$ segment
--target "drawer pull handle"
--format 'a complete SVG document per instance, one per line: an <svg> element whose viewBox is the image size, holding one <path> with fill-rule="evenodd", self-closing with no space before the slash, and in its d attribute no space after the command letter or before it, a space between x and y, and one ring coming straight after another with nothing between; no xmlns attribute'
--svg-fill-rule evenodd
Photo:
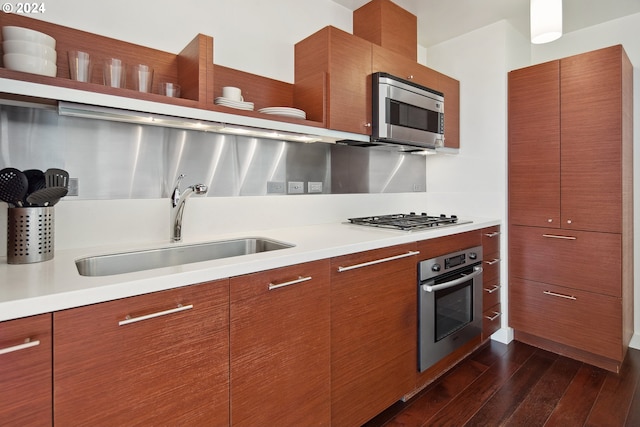
<svg viewBox="0 0 640 427"><path fill-rule="evenodd" d="M493 232L489 233L485 233L484 235L487 237L492 238L500 235L502 233L498 232Z"/></svg>
<svg viewBox="0 0 640 427"><path fill-rule="evenodd" d="M150 314L132 318L128 314L125 319L126 320L119 321L117 325L121 326L146 320L163 316L184 311L189 310L193 308L192 304L184 306L180 304L175 308L171 309Z"/></svg>
<svg viewBox="0 0 640 427"><path fill-rule="evenodd" d="M577 300L577 298L575 296L562 294L549 291L543 291L544 294L552 296L557 297L563 298L571 300Z"/></svg>
<svg viewBox="0 0 640 427"><path fill-rule="evenodd" d="M37 346L41 343L40 342L39 340L30 341L32 340L28 337L23 344L21 344L13 346L0 349L0 355L9 353L26 349Z"/></svg>
<svg viewBox="0 0 640 427"><path fill-rule="evenodd" d="M501 314L500 312L495 312L494 310L494 316L486 316L484 317L490 321L493 321L502 315Z"/></svg>
<svg viewBox="0 0 640 427"><path fill-rule="evenodd" d="M554 235L550 234L543 234L542 236L546 238L550 238L568 240L577 240L577 237L571 236Z"/></svg>
<svg viewBox="0 0 640 427"><path fill-rule="evenodd" d="M386 262L395 260L416 255L420 253L419 251L409 251L409 252L402 254L386 258L380 259L375 260L359 264L343 267L339 266L337 270L339 272L343 272L359 268L367 267L373 265Z"/></svg>
<svg viewBox="0 0 640 427"><path fill-rule="evenodd" d="M499 260L501 259L494 259L490 261L485 261L485 263L489 265L493 265L501 261Z"/></svg>
<svg viewBox="0 0 640 427"><path fill-rule="evenodd" d="M494 285L494 287L490 289L486 288L484 288L485 291L490 294L495 292L499 290L500 289L500 285Z"/></svg>
<svg viewBox="0 0 640 427"><path fill-rule="evenodd" d="M310 276L304 277L299 275L298 279L293 280L286 282L277 284L271 283L269 283L268 288L269 290L273 290L284 287L304 282L311 280L313 278Z"/></svg>

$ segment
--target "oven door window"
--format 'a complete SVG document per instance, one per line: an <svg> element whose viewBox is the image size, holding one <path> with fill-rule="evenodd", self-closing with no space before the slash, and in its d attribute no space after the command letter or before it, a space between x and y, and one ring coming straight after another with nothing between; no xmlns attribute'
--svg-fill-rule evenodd
<svg viewBox="0 0 640 427"><path fill-rule="evenodd" d="M388 120L390 125L412 128L434 133L441 133L439 128L440 118L440 113L438 112L422 108L393 100L389 100L388 109Z"/></svg>
<svg viewBox="0 0 640 427"><path fill-rule="evenodd" d="M473 278L469 280L453 287L436 291L434 296L435 300L435 341L437 342L441 340L472 322L473 318ZM449 277L448 280L456 279Z"/></svg>

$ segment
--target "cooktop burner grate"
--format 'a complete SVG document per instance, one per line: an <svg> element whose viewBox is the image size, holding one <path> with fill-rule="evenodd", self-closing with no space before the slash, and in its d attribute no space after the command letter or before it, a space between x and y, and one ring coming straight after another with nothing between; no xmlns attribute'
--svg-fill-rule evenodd
<svg viewBox="0 0 640 427"><path fill-rule="evenodd" d="M439 216L430 216L425 213L418 214L412 212L408 214L396 214L376 216L356 218L348 218L349 222L353 224L360 225L401 230L405 231L420 230L431 228L455 225L469 223L472 221L462 221L458 219L456 215L447 216L443 214Z"/></svg>

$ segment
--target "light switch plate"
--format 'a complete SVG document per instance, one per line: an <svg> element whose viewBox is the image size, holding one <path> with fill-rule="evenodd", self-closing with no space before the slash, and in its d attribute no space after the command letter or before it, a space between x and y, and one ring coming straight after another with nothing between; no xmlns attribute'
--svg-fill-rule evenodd
<svg viewBox="0 0 640 427"><path fill-rule="evenodd" d="M285 182L281 181L268 181L267 184L267 194L285 194Z"/></svg>

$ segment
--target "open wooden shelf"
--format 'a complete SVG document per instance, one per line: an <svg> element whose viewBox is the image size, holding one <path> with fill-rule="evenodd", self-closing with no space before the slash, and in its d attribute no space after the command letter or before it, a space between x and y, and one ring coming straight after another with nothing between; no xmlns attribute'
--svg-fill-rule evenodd
<svg viewBox="0 0 640 427"><path fill-rule="evenodd" d="M214 39L199 33L180 53L175 54L43 21L20 15L2 13L0 17L0 26L19 26L42 32L56 39L57 63L57 77L49 77L0 68L0 78L4 78L155 102L283 122L326 128L324 101L307 113L307 120L259 113L258 109L275 106L300 108L305 103L296 100L307 95L304 89L298 90L294 84L284 82L214 64ZM151 66L154 70L152 93L144 93L133 89L129 77L125 88L112 88L103 84L102 64L104 60L115 56L128 65L143 64ZM90 82L79 82L70 79L68 56L70 50L79 50L91 54L93 69ZM222 94L222 86L236 86L242 89L245 100L254 103L255 111L239 110L214 104L214 99ZM181 98L172 98L157 94L160 82L172 82L181 85Z"/></svg>

